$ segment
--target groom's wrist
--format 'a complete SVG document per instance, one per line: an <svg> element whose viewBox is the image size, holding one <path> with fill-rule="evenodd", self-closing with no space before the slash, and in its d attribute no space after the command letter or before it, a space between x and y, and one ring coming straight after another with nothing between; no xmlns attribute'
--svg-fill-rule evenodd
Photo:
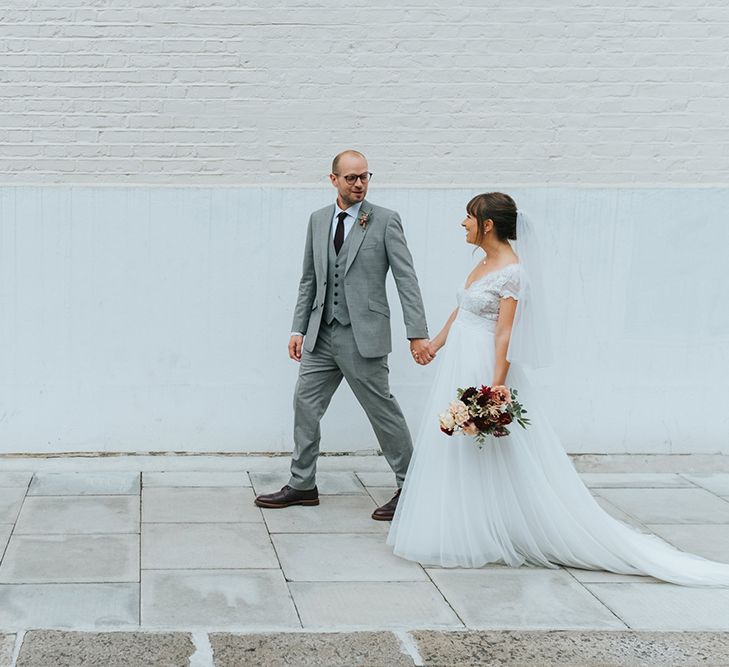
<svg viewBox="0 0 729 667"><path fill-rule="evenodd" d="M406 338L409 340L416 340L429 339L429 334L427 328L414 327L410 327L406 326Z"/></svg>

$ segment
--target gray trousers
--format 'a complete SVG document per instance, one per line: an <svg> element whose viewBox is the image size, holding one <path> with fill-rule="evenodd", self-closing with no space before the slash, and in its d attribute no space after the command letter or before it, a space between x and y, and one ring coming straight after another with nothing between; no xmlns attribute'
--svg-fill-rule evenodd
<svg viewBox="0 0 729 667"><path fill-rule="evenodd" d="M330 326L322 322L315 347L312 353L303 352L294 399L294 451L292 456L290 486L299 490L311 489L315 486L316 468L321 438L320 421L342 379L346 380L370 421L381 449L395 475L398 486L402 486L412 453L412 439L401 409L389 388L389 370L386 357L366 358L359 354L350 325L343 326L334 320Z"/></svg>

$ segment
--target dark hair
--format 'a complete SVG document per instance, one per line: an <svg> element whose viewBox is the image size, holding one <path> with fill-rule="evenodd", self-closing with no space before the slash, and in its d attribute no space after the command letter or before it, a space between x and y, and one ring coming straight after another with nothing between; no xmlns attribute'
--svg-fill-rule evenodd
<svg viewBox="0 0 729 667"><path fill-rule="evenodd" d="M516 240L516 229L517 207L512 197L504 193L492 192L477 195L469 201L466 207L467 214L474 217L478 224L478 234L475 245L480 245L483 240L484 232L483 225L486 220L491 219L494 225L494 229L499 240Z"/></svg>
<svg viewBox="0 0 729 667"><path fill-rule="evenodd" d="M364 155L360 152L353 149L348 149L341 152L334 157L332 164L332 173L336 174L338 167L340 159L344 156L349 154L358 156L362 158L366 159Z"/></svg>

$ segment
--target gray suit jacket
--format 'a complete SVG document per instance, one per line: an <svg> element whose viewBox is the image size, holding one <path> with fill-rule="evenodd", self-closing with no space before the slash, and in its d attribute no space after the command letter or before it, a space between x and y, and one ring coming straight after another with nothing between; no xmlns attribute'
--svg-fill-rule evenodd
<svg viewBox="0 0 729 667"><path fill-rule="evenodd" d="M423 303L411 256L406 243L399 215L394 211L370 204L365 199L360 208L360 216L369 211L369 219L364 227L356 221L350 232L349 249L345 270L344 281L347 303L354 337L360 354L369 358L387 355L391 350L390 312L386 291L387 270L392 269L402 307L407 338L428 338L428 333ZM331 241L331 224L335 209L333 204L312 213L309 222L299 292L291 329L305 334L304 349L310 352L314 349L324 310L326 290L328 245Z"/></svg>

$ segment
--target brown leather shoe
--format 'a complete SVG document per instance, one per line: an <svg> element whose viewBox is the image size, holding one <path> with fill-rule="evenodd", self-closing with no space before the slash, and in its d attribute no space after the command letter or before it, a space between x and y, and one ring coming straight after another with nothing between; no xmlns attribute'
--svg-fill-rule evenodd
<svg viewBox="0 0 729 667"><path fill-rule="evenodd" d="M286 485L280 491L267 494L260 495L255 499L255 503L258 507L278 509L295 505L314 506L319 505L318 489L315 487L310 490L298 490Z"/></svg>
<svg viewBox="0 0 729 667"><path fill-rule="evenodd" d="M371 516L372 519L380 521L390 521L393 519L400 495L402 489L398 489L396 493L390 501L375 510Z"/></svg>

